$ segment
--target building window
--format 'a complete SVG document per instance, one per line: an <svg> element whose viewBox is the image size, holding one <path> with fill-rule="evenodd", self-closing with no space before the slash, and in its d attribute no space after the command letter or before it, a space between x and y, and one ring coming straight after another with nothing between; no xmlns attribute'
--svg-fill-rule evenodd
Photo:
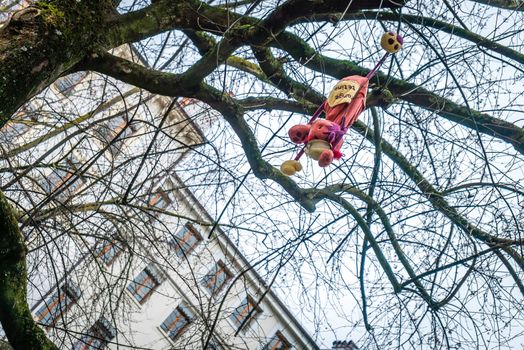
<svg viewBox="0 0 524 350"><path fill-rule="evenodd" d="M243 301L233 312L230 317L230 318L238 328L239 331L248 324L259 315L262 311L260 307L255 307L255 303L251 297L247 296Z"/></svg>
<svg viewBox="0 0 524 350"><path fill-rule="evenodd" d="M288 350L292 349L290 344L284 336L278 331L276 333L271 339L261 350Z"/></svg>
<svg viewBox="0 0 524 350"><path fill-rule="evenodd" d="M332 343L332 349L349 350L358 350L359 348L352 340L348 341L341 341L337 340Z"/></svg>
<svg viewBox="0 0 524 350"><path fill-rule="evenodd" d="M148 206L163 210L167 208L172 202L171 200L165 191L160 187L156 190L156 191L153 196L149 201Z"/></svg>
<svg viewBox="0 0 524 350"><path fill-rule="evenodd" d="M6 123L0 130L0 140L6 143L11 143L17 138L25 134L30 128L29 121L11 120Z"/></svg>
<svg viewBox="0 0 524 350"><path fill-rule="evenodd" d="M201 282L204 287L212 294L219 292L227 283L232 277L232 273L227 269L222 261L218 261L218 262L204 277Z"/></svg>
<svg viewBox="0 0 524 350"><path fill-rule="evenodd" d="M188 308L186 304L182 302L166 319L161 325L161 329L175 342L181 334L185 331L191 322L193 315L191 311Z"/></svg>
<svg viewBox="0 0 524 350"><path fill-rule="evenodd" d="M50 326L56 323L60 316L64 314L68 310L78 301L81 295L81 291L76 285L69 281L68 281L57 290L44 304L36 313L36 320L41 323L47 326Z"/></svg>
<svg viewBox="0 0 524 350"><path fill-rule="evenodd" d="M128 285L127 289L140 304L144 303L158 286L162 283L165 279L162 274L154 265L150 264L136 276L134 280Z"/></svg>
<svg viewBox="0 0 524 350"><path fill-rule="evenodd" d="M177 256L182 257L186 256L192 252L195 248L202 240L201 236L191 224L187 224L179 230L175 235L174 239L170 243L173 247Z"/></svg>
<svg viewBox="0 0 524 350"><path fill-rule="evenodd" d="M101 317L82 337L73 347L73 350L99 350L104 349L107 345L116 335L116 330L112 324L108 320L103 317Z"/></svg>
<svg viewBox="0 0 524 350"><path fill-rule="evenodd" d="M199 102L197 99L185 97L181 99L179 103L180 107L182 107L182 108L190 105Z"/></svg>
<svg viewBox="0 0 524 350"><path fill-rule="evenodd" d="M59 191L62 186L67 186L67 188L57 194L56 198L62 201L69 199L73 195L86 183L86 179L84 177L77 175L78 171L82 165L81 161L72 153L70 153L65 160L65 162L57 168L52 171L46 178L42 178L40 183L46 193L50 194L56 191Z"/></svg>
<svg viewBox="0 0 524 350"><path fill-rule="evenodd" d="M207 346L206 350L224 350L224 347L220 345L220 344L216 339L212 339L212 340L208 346Z"/></svg>
<svg viewBox="0 0 524 350"><path fill-rule="evenodd" d="M80 81L86 77L88 73L86 72L76 72L71 74L70 74L57 80L54 85L59 91L61 93L67 96L70 95L74 88L74 87L80 83Z"/></svg>
<svg viewBox="0 0 524 350"><path fill-rule="evenodd" d="M109 241L105 240L97 247L96 256L102 260L109 267L114 261L122 252L122 247L114 240Z"/></svg>
<svg viewBox="0 0 524 350"><path fill-rule="evenodd" d="M0 141L3 141L7 146L26 133L30 130L32 125L34 125L37 120L38 116L33 106L29 102L16 114L0 129Z"/></svg>
<svg viewBox="0 0 524 350"><path fill-rule="evenodd" d="M121 150L122 145L124 140L132 135L140 129L138 124L129 122L124 116L115 116L107 121L96 130L105 143L110 144L109 149L112 156L118 155Z"/></svg>

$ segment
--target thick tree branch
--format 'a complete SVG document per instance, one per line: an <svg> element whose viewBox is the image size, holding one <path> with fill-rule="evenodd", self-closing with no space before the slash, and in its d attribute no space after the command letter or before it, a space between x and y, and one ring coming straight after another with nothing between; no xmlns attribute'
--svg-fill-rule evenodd
<svg viewBox="0 0 524 350"><path fill-rule="evenodd" d="M115 47L125 43L136 42L161 33L166 31L175 29L200 30L210 32L216 34L222 34L226 32L229 27L231 21L237 21L241 16L233 12L217 7L213 7L197 1L179 1L175 2L168 0L156 1L151 5L140 10L124 14L109 20L108 23L112 29L110 36L110 41Z"/></svg>
<svg viewBox="0 0 524 350"><path fill-rule="evenodd" d="M285 26L298 18L309 18L317 13L328 12L352 12L364 9L398 8L403 6L406 1L402 0L397 1L391 0L378 0L356 1L347 2L335 0L312 1L308 0L288 0L276 9L264 22L264 26L269 30L276 27Z"/></svg>
<svg viewBox="0 0 524 350"><path fill-rule="evenodd" d="M524 1L520 0L470 0L484 5L486 5L496 7L509 10L520 11L524 11Z"/></svg>
<svg viewBox="0 0 524 350"><path fill-rule="evenodd" d="M277 7L263 22L258 19L226 10L222 6L214 7L202 2L191 0L174 3L170 0L160 0L147 7L137 11L122 15L110 21L110 25L113 29L111 36L111 42L116 46L126 43L139 41L166 31L176 29L199 30L221 35L227 32L234 32L245 40L249 35L253 38L257 36L266 38L274 36L284 29L288 24L299 18L311 16L316 13L337 12L352 12L366 9L397 8L403 6L405 1L379 0L342 2L335 0L312 1L308 0L290 0Z"/></svg>
<svg viewBox="0 0 524 350"><path fill-rule="evenodd" d="M186 87L181 85L182 74L166 73L154 70L103 51L98 51L89 55L75 67L78 69L92 70L104 74L133 85L144 88L154 93L166 96L184 96L191 97L194 92L185 89Z"/></svg>
<svg viewBox="0 0 524 350"><path fill-rule="evenodd" d="M269 111L274 110L280 110L304 114L310 114L310 111L314 110L319 106L308 102L303 103L291 100L288 100L277 98L270 96L264 97L250 97L236 101L246 110L265 110Z"/></svg>
<svg viewBox="0 0 524 350"><path fill-rule="evenodd" d="M26 258L27 250L24 242L24 238L19 228L15 212L5 196L0 190L0 321L10 343L14 349L58 349L52 342L48 340L43 330L38 327L34 321L27 302L27 275Z"/></svg>
<svg viewBox="0 0 524 350"><path fill-rule="evenodd" d="M362 11L364 12L340 14L331 13L327 14L318 14L311 17L306 21L318 21L322 22L352 20L367 20L402 21L428 28L434 28L447 33L451 35L459 37L472 42L479 46L491 50L519 63L524 64L524 54L512 49L493 40L488 39L471 31L455 25L429 17L419 16L407 14L398 15L398 13L381 11L382 12L370 11ZM305 20L294 22L297 23L305 22Z"/></svg>
<svg viewBox="0 0 524 350"><path fill-rule="evenodd" d="M112 14L114 9L113 5L110 0L82 1L71 2L63 0L56 0L51 3L45 2L38 2L13 14L8 24L0 29L0 87L0 128L4 125L12 115L22 104L58 78L61 74L79 61L88 50L95 45L104 43L106 28L102 23L104 17Z"/></svg>

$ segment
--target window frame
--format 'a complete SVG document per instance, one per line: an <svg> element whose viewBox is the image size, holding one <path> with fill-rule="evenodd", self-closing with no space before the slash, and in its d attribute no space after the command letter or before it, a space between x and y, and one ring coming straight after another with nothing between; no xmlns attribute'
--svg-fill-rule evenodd
<svg viewBox="0 0 524 350"><path fill-rule="evenodd" d="M177 231L173 238L169 241L169 245L175 250L175 254L180 258L187 257L202 243L203 239L202 235L194 228L194 226L187 222L184 226ZM184 248L189 238L194 236L196 238L196 242L192 245L187 248L188 249ZM192 235L188 237L186 233L182 238L179 239L178 235L182 232L192 232ZM180 239L182 241L182 245L180 242Z"/></svg>
<svg viewBox="0 0 524 350"><path fill-rule="evenodd" d="M0 130L0 139L7 143L8 142L13 142L25 134L31 129L27 122L14 120L9 120Z"/></svg>
<svg viewBox="0 0 524 350"><path fill-rule="evenodd" d="M91 326L73 346L73 350L100 350L106 348L110 341L116 336L117 330L106 318L102 316ZM101 344L97 344L97 348L91 348L93 344L97 340L101 342Z"/></svg>
<svg viewBox="0 0 524 350"><path fill-rule="evenodd" d="M293 349L291 344L284 335L280 331L276 331L274 335L270 339L268 343L261 348L261 350L289 350ZM275 341L277 341L277 343L273 344L271 343ZM281 347L283 344L284 348ZM279 343L280 341L281 345Z"/></svg>
<svg viewBox="0 0 524 350"><path fill-rule="evenodd" d="M87 183L87 179L83 176L78 174L78 169L83 165L81 157L80 158L71 151L67 156L61 159L59 167L54 169L45 177L40 178L38 181L40 186L47 195L54 193L60 189L66 182L70 182L69 186L54 197L58 200L64 202L70 199Z"/></svg>
<svg viewBox="0 0 524 350"><path fill-rule="evenodd" d="M236 332L243 331L247 331L248 327L263 311L262 309L249 294L242 301L234 310L228 318L232 321L236 328ZM244 305L245 302L247 307L243 309L241 314L242 318L240 319L235 314L239 312L240 308ZM250 304L253 307L250 311Z"/></svg>
<svg viewBox="0 0 524 350"><path fill-rule="evenodd" d="M224 348L218 340L217 340L214 336L208 345L206 349L207 350L225 350Z"/></svg>
<svg viewBox="0 0 524 350"><path fill-rule="evenodd" d="M214 296L220 293L225 287L228 283L233 277L233 274L230 269L227 268L225 264L222 260L218 260L212 269L208 271L208 272L201 280L201 284L206 290L210 295ZM213 279L217 280L217 273L221 271L227 276L217 288L216 283L216 280L212 287L209 282L209 281Z"/></svg>
<svg viewBox="0 0 524 350"><path fill-rule="evenodd" d="M36 114L37 110L30 101L23 106L19 112L14 115L12 119L8 120L5 124L0 130L0 139L6 143L12 143L17 141L21 137L27 133L31 130L31 125L35 123L38 119ZM26 119L19 119L24 118Z"/></svg>
<svg viewBox="0 0 524 350"><path fill-rule="evenodd" d="M79 71L63 76L56 80L53 84L54 88L56 89L58 93L66 97L69 97L75 88L89 75L89 71ZM64 89L61 89L60 86L64 80L65 81L69 82L73 81L73 83L68 86ZM76 79L76 81L73 80Z"/></svg>
<svg viewBox="0 0 524 350"><path fill-rule="evenodd" d="M181 108L185 108L186 107L194 104L200 102L200 101L194 98L184 97L178 102L178 103Z"/></svg>
<svg viewBox="0 0 524 350"><path fill-rule="evenodd" d="M126 290L136 302L142 305L150 298L153 293L164 281L164 279L161 274L156 267L152 263L140 271L131 282L127 285ZM155 283L152 287L147 286L145 280L138 282L137 278L143 274L144 272L146 276L145 278ZM140 300L136 297L141 295L137 291L143 288L149 288L149 290L142 296ZM136 286L133 291L132 285L141 287L137 289Z"/></svg>
<svg viewBox="0 0 524 350"><path fill-rule="evenodd" d="M59 287L48 299L44 301L42 305L35 313L36 321L41 323L48 327L55 325L61 316L65 315L80 298L82 294L80 288L71 282L69 281ZM48 323L41 322L50 314L51 318ZM61 306L62 301L64 301L66 305Z"/></svg>
<svg viewBox="0 0 524 350"><path fill-rule="evenodd" d="M163 334L174 343L178 341L181 335L187 331L193 321L194 315L189 309L186 303L183 300L166 318L159 327ZM186 322L175 332L172 332L172 330L178 322L178 315L169 325L165 325L166 321L167 321L171 318L173 314L178 312L182 318L180 318Z"/></svg>
<svg viewBox="0 0 524 350"><path fill-rule="evenodd" d="M102 144L104 148L107 146L106 151L113 157L117 157L121 152L128 138L129 138L135 134L140 130L141 126L133 120L129 120L122 115L116 115L110 117L99 124L95 131L95 138Z"/></svg>
<svg viewBox="0 0 524 350"><path fill-rule="evenodd" d="M153 196L149 199L148 203L148 207L153 207L160 210L164 210L172 204L173 202L172 200L163 188L161 186L157 188L157 189L153 194ZM163 201L166 205L161 207L156 206L159 201Z"/></svg>
<svg viewBox="0 0 524 350"><path fill-rule="evenodd" d="M96 258L100 259L107 267L111 266L115 261L122 253L124 249L122 246L116 244L117 240L113 238L109 240L103 240L100 242L96 249ZM115 253L107 260L103 257L110 251L116 247L117 248ZM105 244L100 244L100 243L105 242Z"/></svg>

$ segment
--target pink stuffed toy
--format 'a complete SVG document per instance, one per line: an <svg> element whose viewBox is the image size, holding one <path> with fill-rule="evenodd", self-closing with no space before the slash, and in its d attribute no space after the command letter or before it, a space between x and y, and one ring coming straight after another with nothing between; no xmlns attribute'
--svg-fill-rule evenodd
<svg viewBox="0 0 524 350"><path fill-rule="evenodd" d="M310 124L301 124L293 126L288 133L290 138L294 143L301 144L307 144L308 146L305 151L310 157L318 161L319 166L325 167L331 164L334 159L340 159L342 155L340 152L340 147L332 147L331 145L339 136L344 134L339 125L325 119L319 119Z"/></svg>
<svg viewBox="0 0 524 350"><path fill-rule="evenodd" d="M305 145L294 160L285 161L281 166L281 171L289 177L303 168L298 161L304 152L311 158L318 161L319 167L328 167L334 160L342 157L341 149L343 142L343 137L349 128L354 123L365 108L365 103L369 81L390 53L394 53L399 50L403 42L402 37L391 32L383 34L381 45L387 52L369 73L364 77L355 75L346 77L339 81L332 89L326 101L320 105L308 124L301 124L293 126L288 133L292 142ZM326 119L317 119L323 111L325 113ZM388 41L394 40L392 44Z"/></svg>
<svg viewBox="0 0 524 350"><path fill-rule="evenodd" d="M320 107L316 114L319 115L322 111L326 114L326 119L320 119L314 118L307 124L301 124L293 126L288 133L291 141L297 144L306 144L304 151L310 158L317 160L320 167L328 167L334 160L342 157L341 149L343 142L343 137L349 128L356 120L365 107L365 100L367 92L368 82L367 78L359 76L351 76L343 79L333 88L328 98Z"/></svg>

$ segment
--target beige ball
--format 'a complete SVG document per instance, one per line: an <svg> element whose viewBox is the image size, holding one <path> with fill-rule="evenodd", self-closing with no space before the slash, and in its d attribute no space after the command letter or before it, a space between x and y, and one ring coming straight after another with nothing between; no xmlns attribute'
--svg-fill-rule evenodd
<svg viewBox="0 0 524 350"><path fill-rule="evenodd" d="M308 144L306 148L306 154L311 158L315 160L319 160L321 154L326 150L332 149L331 148L330 144L326 141L322 140L313 140L308 143Z"/></svg>

